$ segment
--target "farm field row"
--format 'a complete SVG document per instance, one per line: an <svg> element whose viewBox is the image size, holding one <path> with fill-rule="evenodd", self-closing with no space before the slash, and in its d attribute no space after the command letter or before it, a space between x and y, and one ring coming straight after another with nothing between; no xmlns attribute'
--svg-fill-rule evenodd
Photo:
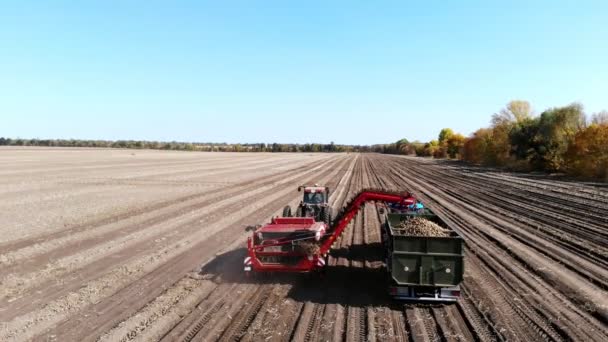
<svg viewBox="0 0 608 342"><path fill-rule="evenodd" d="M216 340L286 341L349 340L433 341L438 340L556 340L602 341L608 339L608 302L606 295L608 279L608 189L593 185L551 180L537 176L512 174L433 160L371 154L264 154L196 153L131 150L47 149L0 149L0 212L0 340L81 340L85 341ZM452 305L405 304L389 300L385 289L380 227L382 219L375 205L368 205L359 212L332 252L324 278L280 274L248 280L242 272L247 225L266 222L287 204L295 205L300 198L296 186L310 183L326 184L332 189L331 203L336 213L357 191L368 187L412 191L463 236L466 242L465 275L461 301Z"/></svg>

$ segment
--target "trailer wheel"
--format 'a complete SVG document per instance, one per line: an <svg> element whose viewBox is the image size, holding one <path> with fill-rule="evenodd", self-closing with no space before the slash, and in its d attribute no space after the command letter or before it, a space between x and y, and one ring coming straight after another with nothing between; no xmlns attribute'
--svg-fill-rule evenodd
<svg viewBox="0 0 608 342"><path fill-rule="evenodd" d="M301 206L297 206L299 207L297 208L295 216L298 217L303 217L303 213L302 208Z"/></svg>
<svg viewBox="0 0 608 342"><path fill-rule="evenodd" d="M322 216L323 222L329 227L327 228L331 227L332 215L332 211L331 207L327 207L323 209Z"/></svg>
<svg viewBox="0 0 608 342"><path fill-rule="evenodd" d="M292 217L291 207L288 205L289 206L285 206L283 210L283 215L281 216L286 217Z"/></svg>

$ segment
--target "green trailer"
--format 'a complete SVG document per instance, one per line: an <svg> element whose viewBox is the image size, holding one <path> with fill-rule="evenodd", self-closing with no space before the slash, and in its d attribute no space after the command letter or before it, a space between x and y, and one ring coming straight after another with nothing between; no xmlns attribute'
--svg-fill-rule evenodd
<svg viewBox="0 0 608 342"><path fill-rule="evenodd" d="M390 281L389 292L394 298L406 300L452 302L457 301L460 295L460 284L463 278L464 268L464 248L462 238L439 217L426 207L425 209L416 212L390 213L386 215L384 238L387 252L387 258L386 263ZM444 237L430 236L409 236L404 234L402 230L396 228L404 221L414 217L421 217L429 220L450 231L448 236Z"/></svg>

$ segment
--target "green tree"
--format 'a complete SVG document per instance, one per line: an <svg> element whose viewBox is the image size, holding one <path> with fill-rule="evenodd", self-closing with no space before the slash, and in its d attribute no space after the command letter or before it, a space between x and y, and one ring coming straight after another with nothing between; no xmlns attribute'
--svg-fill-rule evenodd
<svg viewBox="0 0 608 342"><path fill-rule="evenodd" d="M531 118L532 111L529 102L520 100L514 100L509 102L506 106L497 113L493 114L491 120L492 138L492 142L489 146L495 153L494 161L491 165L503 166L507 165L511 160L512 146L510 139L511 132L515 129L517 125Z"/></svg>
<svg viewBox="0 0 608 342"><path fill-rule="evenodd" d="M538 150L539 154L541 155L544 169L550 171L559 171L563 169L565 162L564 157L569 145L574 139L575 135L585 127L586 121L582 105L575 103L568 106L549 109L542 113L540 117L539 126L540 146Z"/></svg>
<svg viewBox="0 0 608 342"><path fill-rule="evenodd" d="M525 160L535 169L542 169L541 144L539 133L540 125L540 118L529 118L517 123L511 131L509 135L509 140L512 147L512 154L519 160Z"/></svg>
<svg viewBox="0 0 608 342"><path fill-rule="evenodd" d="M443 143L445 141L455 134L454 133L452 129L448 128L445 128L441 130L439 134L438 139L439 144Z"/></svg>
<svg viewBox="0 0 608 342"><path fill-rule="evenodd" d="M447 147L446 149L447 155L451 158L457 158L461 153L465 143L466 139L462 134L457 133L449 137L446 143Z"/></svg>

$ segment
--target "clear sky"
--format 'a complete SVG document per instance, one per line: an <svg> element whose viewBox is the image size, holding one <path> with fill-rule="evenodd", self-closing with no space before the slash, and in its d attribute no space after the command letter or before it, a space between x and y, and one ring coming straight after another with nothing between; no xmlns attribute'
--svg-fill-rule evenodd
<svg viewBox="0 0 608 342"><path fill-rule="evenodd" d="M608 1L375 1L98 1L6 1L0 2L0 136L36 138L121 139L233 142L308 142L362 144L392 142L404 137L426 141L434 138L443 126L467 134L489 124L490 116L512 99L530 100L536 112L575 101L583 102L588 113L608 109Z"/></svg>

